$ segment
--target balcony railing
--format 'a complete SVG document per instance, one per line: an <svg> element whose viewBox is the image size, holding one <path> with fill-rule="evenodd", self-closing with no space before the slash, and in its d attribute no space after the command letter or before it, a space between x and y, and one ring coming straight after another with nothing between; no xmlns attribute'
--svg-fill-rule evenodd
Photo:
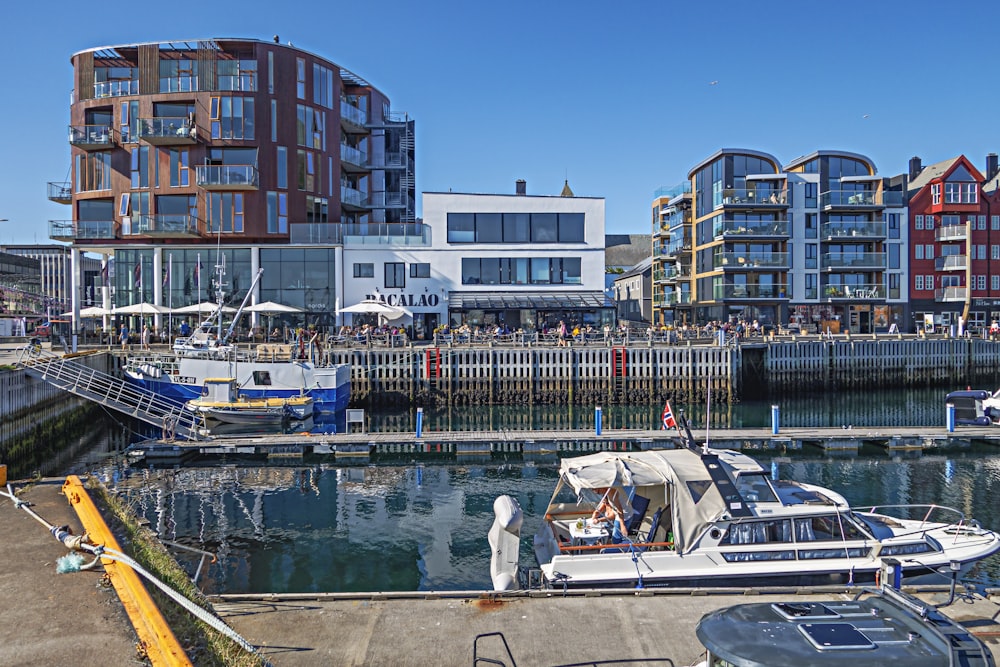
<svg viewBox="0 0 1000 667"><path fill-rule="evenodd" d="M966 224L960 224L958 225L950 225L940 226L935 228L935 241L962 241L966 240L968 233L968 229Z"/></svg>
<svg viewBox="0 0 1000 667"><path fill-rule="evenodd" d="M69 128L69 142L73 145L86 150L99 150L108 148L113 145L112 128L107 125L71 125Z"/></svg>
<svg viewBox="0 0 1000 667"><path fill-rule="evenodd" d="M340 109L342 121L358 127L365 127L367 124L367 116L366 112L341 99Z"/></svg>
<svg viewBox="0 0 1000 667"><path fill-rule="evenodd" d="M196 237L201 236L205 229L205 223L196 217L188 214L145 214L132 217L131 234L137 235L166 238Z"/></svg>
<svg viewBox="0 0 1000 667"><path fill-rule="evenodd" d="M72 204L72 186L71 182L47 182L47 198L55 203L68 204Z"/></svg>
<svg viewBox="0 0 1000 667"><path fill-rule="evenodd" d="M395 151L385 153L384 164L380 165L389 168L401 168L406 169L412 172L414 168L414 161L407 152Z"/></svg>
<svg viewBox="0 0 1000 667"><path fill-rule="evenodd" d="M344 223L343 242L345 246L393 245L398 246L428 246L431 242L431 234L429 225L421 223Z"/></svg>
<svg viewBox="0 0 1000 667"><path fill-rule="evenodd" d="M822 224L820 233L823 238L847 239L852 238L885 238L887 227L885 222L831 222Z"/></svg>
<svg viewBox="0 0 1000 667"><path fill-rule="evenodd" d="M140 118L138 125L138 135L140 139L154 145L188 145L196 143L196 127L187 117L157 117L153 118Z"/></svg>
<svg viewBox="0 0 1000 667"><path fill-rule="evenodd" d="M365 168L368 163L368 152L345 144L340 144L340 152L341 160L344 166L354 166L360 168Z"/></svg>
<svg viewBox="0 0 1000 667"><path fill-rule="evenodd" d="M949 287L940 288L935 290L935 302L965 302L968 288L959 286L951 286Z"/></svg>
<svg viewBox="0 0 1000 667"><path fill-rule="evenodd" d="M886 269L886 253L851 253L837 252L835 253L826 253L821 256L821 269L854 269L871 270Z"/></svg>
<svg viewBox="0 0 1000 667"><path fill-rule="evenodd" d="M91 239L114 239L115 222L113 220L107 221L84 221L62 220L49 220L49 239L68 241Z"/></svg>
<svg viewBox="0 0 1000 667"><path fill-rule="evenodd" d="M218 191L247 190L256 190L259 186L259 174L256 165L199 165L195 166L196 174L196 185L207 190Z"/></svg>
<svg viewBox="0 0 1000 667"><path fill-rule="evenodd" d="M736 236L747 235L783 237L789 235L789 223L788 219L767 220L759 221L723 218L715 220L713 231L714 237L725 236Z"/></svg>
<svg viewBox="0 0 1000 667"><path fill-rule="evenodd" d="M686 305L691 303L690 292L682 292L674 291L661 295L654 295L653 300L653 306L661 308L666 307L671 307L679 305Z"/></svg>
<svg viewBox="0 0 1000 667"><path fill-rule="evenodd" d="M366 194L361 191L345 185L341 185L341 204L358 208L364 208L367 202Z"/></svg>
<svg viewBox="0 0 1000 667"><path fill-rule="evenodd" d="M835 208L862 208L885 207L901 207L903 202L902 192L896 191L867 191L836 190L820 193L820 207L824 209Z"/></svg>
<svg viewBox="0 0 1000 667"><path fill-rule="evenodd" d="M199 91L199 80L197 75L178 75L180 76L165 77L159 78L159 93L165 93L188 92L195 92Z"/></svg>
<svg viewBox="0 0 1000 667"><path fill-rule="evenodd" d="M243 73L245 74L223 75L217 75L217 82L218 90L223 91L232 91L253 92L257 91L257 78L256 73Z"/></svg>
<svg viewBox="0 0 1000 667"><path fill-rule="evenodd" d="M713 257L714 268L735 269L785 268L789 267L790 257L788 252L760 253L719 253Z"/></svg>
<svg viewBox="0 0 1000 667"><path fill-rule="evenodd" d="M935 258L935 271L953 271L966 270L968 266L968 259L966 255L948 255Z"/></svg>
<svg viewBox="0 0 1000 667"><path fill-rule="evenodd" d="M137 79L132 80L115 80L96 82L94 84L94 98L100 98L139 95L139 83Z"/></svg>
<svg viewBox="0 0 1000 667"><path fill-rule="evenodd" d="M821 291L823 297L829 300L872 300L885 298L885 289L883 285L877 284L859 284L855 285L839 284L822 286Z"/></svg>
<svg viewBox="0 0 1000 667"><path fill-rule="evenodd" d="M654 282L674 281L683 274L677 266L668 266L653 271L652 277Z"/></svg>
<svg viewBox="0 0 1000 667"><path fill-rule="evenodd" d="M716 300L723 299L786 299L791 297L786 284L770 284L766 285L752 284L747 285L726 283L721 285L714 285L713 295Z"/></svg>
<svg viewBox="0 0 1000 667"><path fill-rule="evenodd" d="M725 206L784 206L788 205L787 195L785 191L763 188L751 188L741 189L727 188L722 191L722 199L721 204Z"/></svg>

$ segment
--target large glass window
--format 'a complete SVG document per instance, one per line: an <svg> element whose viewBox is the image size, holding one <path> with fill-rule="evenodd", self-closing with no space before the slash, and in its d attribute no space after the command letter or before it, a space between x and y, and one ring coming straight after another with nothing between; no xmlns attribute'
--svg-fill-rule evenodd
<svg viewBox="0 0 1000 667"><path fill-rule="evenodd" d="M283 146L276 147L277 153L276 167L277 173L277 187L280 189L288 189L288 173L287 148Z"/></svg>
<svg viewBox="0 0 1000 667"><path fill-rule="evenodd" d="M111 152L92 152L85 155L76 154L76 192L82 192L111 189Z"/></svg>
<svg viewBox="0 0 1000 667"><path fill-rule="evenodd" d="M237 59L235 60L221 60L217 62L217 86L220 91L235 91L252 92L257 90L257 63L255 59Z"/></svg>
<svg viewBox="0 0 1000 667"><path fill-rule="evenodd" d="M149 188L149 148L146 146L136 146L131 152L131 189Z"/></svg>
<svg viewBox="0 0 1000 667"><path fill-rule="evenodd" d="M163 93L184 92L190 92L199 90L198 83L198 61L191 59L176 59L174 60L160 60L159 65L159 92Z"/></svg>
<svg viewBox="0 0 1000 667"><path fill-rule="evenodd" d="M449 213L447 217L447 241L450 243L475 243L475 214L469 213Z"/></svg>
<svg viewBox="0 0 1000 667"><path fill-rule="evenodd" d="M221 192L210 192L207 197L208 209L208 232L239 233L244 232L244 210L243 205L244 201L242 193Z"/></svg>
<svg viewBox="0 0 1000 667"><path fill-rule="evenodd" d="M384 284L385 288L405 288L405 263L397 262L386 262L384 266Z"/></svg>
<svg viewBox="0 0 1000 667"><path fill-rule="evenodd" d="M353 278L374 278L374 263L354 263L353 268Z"/></svg>
<svg viewBox="0 0 1000 667"><path fill-rule="evenodd" d="M560 213L558 216L558 239L560 243L581 243L585 242L585 237L584 214L580 213Z"/></svg>
<svg viewBox="0 0 1000 667"><path fill-rule="evenodd" d="M528 243L530 240L530 214L526 213L505 213L503 216L503 242L508 243Z"/></svg>
<svg viewBox="0 0 1000 667"><path fill-rule="evenodd" d="M585 243L585 215L581 213L449 213L447 219L448 243L524 244L529 243Z"/></svg>
<svg viewBox="0 0 1000 667"><path fill-rule="evenodd" d="M254 97L224 96L220 97L213 97L211 103L211 135L213 139L231 139L254 140L255 136L254 103Z"/></svg>
<svg viewBox="0 0 1000 667"><path fill-rule="evenodd" d="M170 187L184 187L189 185L189 153L188 149L183 149L171 148L169 152Z"/></svg>
<svg viewBox="0 0 1000 667"><path fill-rule="evenodd" d="M558 241L558 215L554 213L544 213L540 214L532 214L531 241L535 243L553 243Z"/></svg>
<svg viewBox="0 0 1000 667"><path fill-rule="evenodd" d="M272 192L267 192L267 233L288 233L287 193Z"/></svg>
<svg viewBox="0 0 1000 667"><path fill-rule="evenodd" d="M579 257L531 258L524 257L512 258L464 258L462 265L462 284L513 284L517 285L536 284L582 284L581 266L583 261Z"/></svg>
<svg viewBox="0 0 1000 667"><path fill-rule="evenodd" d="M476 221L476 243L503 243L502 213L479 213L475 215Z"/></svg>

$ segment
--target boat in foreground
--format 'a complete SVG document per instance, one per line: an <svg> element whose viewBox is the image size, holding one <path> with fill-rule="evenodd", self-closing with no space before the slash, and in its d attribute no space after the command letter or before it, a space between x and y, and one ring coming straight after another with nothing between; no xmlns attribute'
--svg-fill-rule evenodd
<svg viewBox="0 0 1000 667"><path fill-rule="evenodd" d="M949 393L946 397L946 404L954 407L955 423L962 425L977 425L981 426L1000 425L1000 390L995 392L968 389Z"/></svg>
<svg viewBox="0 0 1000 667"><path fill-rule="evenodd" d="M935 504L853 509L839 493L810 484L775 480L753 459L739 452L686 446L682 448L633 452L604 452L561 460L560 478L532 544L544 587L564 588L627 587L711 587L773 585L802 586L874 582L883 558L899 559L905 583L948 581L938 570L965 572L972 564L1000 550L1000 536L952 509ZM517 561L522 515L515 499L503 495L493 504L497 516L489 536L492 552L491 575L496 591L522 587L525 579ZM629 535L615 544L605 525L594 525L590 518L602 498L619 498Z"/></svg>
<svg viewBox="0 0 1000 667"><path fill-rule="evenodd" d="M896 667L949 667L953 665L972 667L993 667L995 662L989 648L968 630L931 606L912 596L889 587L878 590L865 590L852 600L821 602L794 601L777 603L756 603L736 605L706 614L696 627L696 635L708 653L699 667L779 667L861 665L892 665Z"/></svg>
<svg viewBox="0 0 1000 667"><path fill-rule="evenodd" d="M203 416L209 422L231 424L280 425L286 420L302 420L311 417L313 413L313 399L307 396L283 398L251 398L241 395L233 378L207 378L204 384L203 397L186 402L186 408Z"/></svg>

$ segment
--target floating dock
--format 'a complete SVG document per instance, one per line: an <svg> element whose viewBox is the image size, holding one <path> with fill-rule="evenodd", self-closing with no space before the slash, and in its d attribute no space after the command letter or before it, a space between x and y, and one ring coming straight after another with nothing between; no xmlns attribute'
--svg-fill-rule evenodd
<svg viewBox="0 0 1000 667"><path fill-rule="evenodd" d="M678 442L676 432L663 430L609 429L601 432L582 430L471 431L423 432L419 437L413 432L347 433L334 434L308 433L273 435L220 436L206 441L191 442L145 441L132 446L128 452L134 459L181 461L200 456L243 457L276 459L312 456L332 456L339 460L367 463L372 459L400 456L438 458L483 458L511 454L527 457L541 457L600 451L630 451L675 447ZM891 454L943 449L958 449L980 444L1000 446L1000 427L967 427L951 432L941 427L884 428L787 428L775 433L770 429L717 429L709 433L711 447L750 451L796 451L812 447L830 454L857 454L862 447L875 447ZM694 432L695 439L700 441L702 433Z"/></svg>

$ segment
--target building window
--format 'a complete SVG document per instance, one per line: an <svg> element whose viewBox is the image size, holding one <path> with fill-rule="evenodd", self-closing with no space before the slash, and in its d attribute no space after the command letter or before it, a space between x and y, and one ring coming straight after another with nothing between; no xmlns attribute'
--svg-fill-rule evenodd
<svg viewBox="0 0 1000 667"><path fill-rule="evenodd" d="M82 192L111 189L111 152L95 152L76 156L77 192Z"/></svg>
<svg viewBox="0 0 1000 667"><path fill-rule="evenodd" d="M810 269L817 269L818 248L817 244L805 244L805 268Z"/></svg>
<svg viewBox="0 0 1000 667"><path fill-rule="evenodd" d="M885 214L885 220L887 224L888 233L888 237L892 239L900 239L900 229L899 214L892 213L890 214Z"/></svg>
<svg viewBox="0 0 1000 667"><path fill-rule="evenodd" d="M217 62L217 90L228 91L256 92L257 88L256 84L257 78L257 62L253 59L241 59L237 60L221 60Z"/></svg>
<svg viewBox="0 0 1000 667"><path fill-rule="evenodd" d="M149 188L149 171L148 159L149 149L145 146L137 146L131 152L131 189L145 188Z"/></svg>
<svg viewBox="0 0 1000 667"><path fill-rule="evenodd" d="M288 188L288 173L287 152L287 148L283 146L275 147L277 152L276 167L277 187L284 190Z"/></svg>
<svg viewBox="0 0 1000 667"><path fill-rule="evenodd" d="M447 217L447 239L449 243L478 243L499 244L550 243L585 243L585 214L581 213L449 213Z"/></svg>
<svg viewBox="0 0 1000 667"><path fill-rule="evenodd" d="M931 215L925 215L925 230L933 230L935 226L935 216Z"/></svg>
<svg viewBox="0 0 1000 667"><path fill-rule="evenodd" d="M925 244L924 258L928 260L934 259L935 253L935 248L933 244Z"/></svg>
<svg viewBox="0 0 1000 667"><path fill-rule="evenodd" d="M991 290L995 291L1000 290L1000 275L991 275L990 278Z"/></svg>
<svg viewBox="0 0 1000 667"><path fill-rule="evenodd" d="M311 223L324 223L328 222L328 199L311 196L306 196L306 222Z"/></svg>
<svg viewBox="0 0 1000 667"><path fill-rule="evenodd" d="M805 238L818 238L818 226L817 222L818 218L817 214L811 213L807 213L805 216Z"/></svg>
<svg viewBox="0 0 1000 667"><path fill-rule="evenodd" d="M987 259L986 252L986 244L977 244L975 247L977 250L978 257L974 257L974 259L978 259L983 260Z"/></svg>
<svg viewBox="0 0 1000 667"><path fill-rule="evenodd" d="M932 203L933 205L937 205L941 204L941 183L936 183L931 185Z"/></svg>
<svg viewBox="0 0 1000 667"><path fill-rule="evenodd" d="M271 142L277 142L277 101L272 99L270 102L270 108Z"/></svg>
<svg viewBox="0 0 1000 667"><path fill-rule="evenodd" d="M934 275L925 275L924 278L925 289L930 290L934 289Z"/></svg>
<svg viewBox="0 0 1000 667"><path fill-rule="evenodd" d="M887 260L889 269L900 269L901 244L897 243L887 244Z"/></svg>
<svg viewBox="0 0 1000 667"><path fill-rule="evenodd" d="M806 182L808 183L804 183L804 207L808 209L813 209L817 207L817 200L818 184L816 183Z"/></svg>
<svg viewBox="0 0 1000 667"><path fill-rule="evenodd" d="M981 291L986 289L986 275L979 275L977 281L977 289Z"/></svg>
<svg viewBox="0 0 1000 667"><path fill-rule="evenodd" d="M230 139L255 140L254 97L225 96L211 98L211 139Z"/></svg>
<svg viewBox="0 0 1000 667"><path fill-rule="evenodd" d="M207 197L208 219L208 232L240 233L244 232L244 220L243 193L218 192L210 192Z"/></svg>
<svg viewBox="0 0 1000 667"><path fill-rule="evenodd" d="M189 153L188 149L170 149L169 153L170 167L170 187L185 187L189 185Z"/></svg>
<svg viewBox="0 0 1000 667"><path fill-rule="evenodd" d="M298 150L297 154L298 158L297 164L298 168L297 172L298 186L298 190L309 191L315 191L315 186L317 182L317 164L316 155L310 151Z"/></svg>
<svg viewBox="0 0 1000 667"><path fill-rule="evenodd" d="M991 226L991 230L1000 231L1000 215L991 215L990 218Z"/></svg>
<svg viewBox="0 0 1000 667"><path fill-rule="evenodd" d="M385 288L405 288L405 263L390 262L386 262L384 266L384 272L385 276L384 284Z"/></svg>
<svg viewBox="0 0 1000 667"><path fill-rule="evenodd" d="M582 275L581 271L582 261L580 257L529 258L525 257L509 258L462 258L462 284L515 285L536 284L540 285L553 284L582 284Z"/></svg>
<svg viewBox="0 0 1000 667"><path fill-rule="evenodd" d="M914 260L920 260L924 259L923 252L923 244L916 244L914 247Z"/></svg>
<svg viewBox="0 0 1000 667"><path fill-rule="evenodd" d="M313 102L329 109L333 109L334 91L333 71L318 64L313 64Z"/></svg>
<svg viewBox="0 0 1000 667"><path fill-rule="evenodd" d="M990 249L991 255L991 260L996 260L1000 259L1000 245L991 245Z"/></svg>
<svg viewBox="0 0 1000 667"><path fill-rule="evenodd" d="M374 278L374 263L354 263L353 268L353 278Z"/></svg>
<svg viewBox="0 0 1000 667"><path fill-rule="evenodd" d="M267 56L268 78L268 90L269 94L274 94L274 53L268 50Z"/></svg>
<svg viewBox="0 0 1000 667"><path fill-rule="evenodd" d="M306 73L305 58L296 58L296 70L297 92L297 99L306 99L306 92L305 75Z"/></svg>
<svg viewBox="0 0 1000 667"><path fill-rule="evenodd" d="M914 291L920 291L924 290L924 281L922 275L914 275Z"/></svg>
<svg viewBox="0 0 1000 667"><path fill-rule="evenodd" d="M410 266L410 278L430 278L430 263L412 263Z"/></svg>
<svg viewBox="0 0 1000 667"><path fill-rule="evenodd" d="M924 215L914 215L914 230L924 230Z"/></svg>
<svg viewBox="0 0 1000 667"><path fill-rule="evenodd" d="M267 193L267 232L272 234L277 233L287 233L288 229L287 202L287 193L280 193L271 191Z"/></svg>

